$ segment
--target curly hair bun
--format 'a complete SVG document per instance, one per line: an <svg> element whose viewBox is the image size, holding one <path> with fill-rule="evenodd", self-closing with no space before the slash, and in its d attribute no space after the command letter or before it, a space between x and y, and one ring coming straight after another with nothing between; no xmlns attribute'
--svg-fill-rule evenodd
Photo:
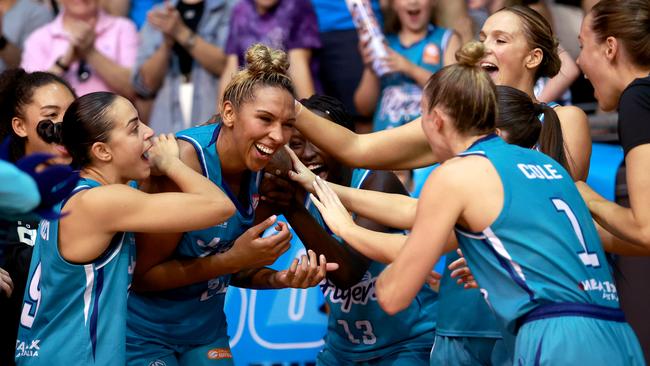
<svg viewBox="0 0 650 366"><path fill-rule="evenodd" d="M253 75L264 74L277 73L285 75L288 73L289 63L287 55L284 51L271 48L262 44L255 44L248 48L246 55L247 69L249 73Z"/></svg>
<svg viewBox="0 0 650 366"><path fill-rule="evenodd" d="M455 56L457 60L459 65L473 67L477 66L480 60L485 56L486 52L485 46L481 42L475 41L471 41L462 46L463 47L456 52Z"/></svg>
<svg viewBox="0 0 650 366"><path fill-rule="evenodd" d="M62 143L62 123L55 123L50 120L43 120L38 123L37 128L37 133L45 142L50 143Z"/></svg>

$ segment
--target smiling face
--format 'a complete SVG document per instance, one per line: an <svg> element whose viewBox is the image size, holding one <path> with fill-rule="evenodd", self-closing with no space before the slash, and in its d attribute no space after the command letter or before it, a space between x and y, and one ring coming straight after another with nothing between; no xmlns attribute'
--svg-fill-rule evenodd
<svg viewBox="0 0 650 366"><path fill-rule="evenodd" d="M237 111L229 101L224 102L222 115L224 126L232 135L232 139L240 165L244 168L253 171L259 171L267 165L274 153L289 141L295 118L294 98L288 91L282 88L265 86L261 86L256 88L251 99L241 104Z"/></svg>
<svg viewBox="0 0 650 366"><path fill-rule="evenodd" d="M147 178L150 173L150 165L148 161L145 157L145 153L151 146L150 138L153 136L153 130L141 122L139 119L137 111L130 101L122 97L117 97L109 108L106 117L112 122L113 126L106 143L110 149L112 155L111 163L115 165L122 181L139 180Z"/></svg>
<svg viewBox="0 0 650 366"><path fill-rule="evenodd" d="M488 73L496 85L505 85L514 87L525 91L534 80L535 69L526 68L527 59L530 55L531 49L525 36L521 19L513 13L508 11L499 11L488 18L479 34L479 40L486 46L487 52L486 57L481 61L481 65Z"/></svg>
<svg viewBox="0 0 650 366"><path fill-rule="evenodd" d="M53 154L57 159L57 163L69 164L71 160L65 149L58 145L54 144L48 144L39 137L36 131L38 123L43 120L50 120L56 123L61 121L65 112L68 107L74 100L74 96L67 87L57 82L53 82L35 89L30 103L22 107L21 117L17 116L13 118L12 123L13 130L18 136L26 138L25 147L25 153L29 154L37 152Z"/></svg>
<svg viewBox="0 0 650 366"><path fill-rule="evenodd" d="M402 28L414 32L419 32L425 29L430 21L433 4L433 0L393 0L392 7L400 21Z"/></svg>
<svg viewBox="0 0 650 366"><path fill-rule="evenodd" d="M614 81L617 80L616 71L607 57L607 46L605 42L599 42L596 35L591 27L593 15L589 13L584 19L580 31L579 38L581 49L577 62L584 73L586 78L590 81L594 88L594 95L598 102L601 109L605 111L614 110L617 106L622 91Z"/></svg>
<svg viewBox="0 0 650 366"><path fill-rule="evenodd" d="M306 139L298 130L294 128L289 142L289 146L307 168L324 180L336 183L342 183L342 165L336 160L328 154L321 150Z"/></svg>

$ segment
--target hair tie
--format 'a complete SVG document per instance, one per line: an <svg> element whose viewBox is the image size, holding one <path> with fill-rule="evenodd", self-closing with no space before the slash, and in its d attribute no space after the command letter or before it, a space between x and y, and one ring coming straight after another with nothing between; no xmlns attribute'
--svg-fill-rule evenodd
<svg viewBox="0 0 650 366"><path fill-rule="evenodd" d="M546 105L542 103L536 103L534 104L534 108L533 110L535 114L539 115L544 113L546 108Z"/></svg>

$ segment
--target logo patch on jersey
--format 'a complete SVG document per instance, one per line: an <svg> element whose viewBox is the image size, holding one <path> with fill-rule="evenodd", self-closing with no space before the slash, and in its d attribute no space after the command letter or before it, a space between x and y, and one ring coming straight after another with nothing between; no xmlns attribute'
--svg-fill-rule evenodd
<svg viewBox="0 0 650 366"><path fill-rule="evenodd" d="M329 279L320 285L325 298L329 296L331 303L340 303L342 312L350 313L349 312L353 304L366 305L370 299L371 300L376 301L375 284L377 277L373 277L370 272L367 271L361 281L349 289L344 290L338 289Z"/></svg>
<svg viewBox="0 0 650 366"><path fill-rule="evenodd" d="M600 293L603 299L605 300L618 302L619 300L616 286L613 282L607 281L601 281L593 278L578 282L578 287L582 290L586 292L593 292Z"/></svg>
<svg viewBox="0 0 650 366"><path fill-rule="evenodd" d="M440 63L440 49L436 44L430 43L425 46L423 53L422 59L423 63L429 64L432 65L436 65Z"/></svg>
<svg viewBox="0 0 650 366"><path fill-rule="evenodd" d="M212 349L207 352L207 358L212 360L225 359L231 359L233 358L230 349L226 348L214 348L216 349Z"/></svg>
<svg viewBox="0 0 650 366"><path fill-rule="evenodd" d="M24 357L38 357L39 355L40 345L39 347L40 339L25 342L18 340L16 342L16 351L15 358Z"/></svg>
<svg viewBox="0 0 650 366"><path fill-rule="evenodd" d="M49 235L50 221L46 220L42 220L39 225L40 230L40 234L42 239L47 241L49 239Z"/></svg>
<svg viewBox="0 0 650 366"><path fill-rule="evenodd" d="M251 197L251 204L252 210L255 210L259 204L260 196L259 194L253 194Z"/></svg>
<svg viewBox="0 0 650 366"><path fill-rule="evenodd" d="M156 360L151 362L150 362L148 366L167 366L166 362L165 362L162 360Z"/></svg>

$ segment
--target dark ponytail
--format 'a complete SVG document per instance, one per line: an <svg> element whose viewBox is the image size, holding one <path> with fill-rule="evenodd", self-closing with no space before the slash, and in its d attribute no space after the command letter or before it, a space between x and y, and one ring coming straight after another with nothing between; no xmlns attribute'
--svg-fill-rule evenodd
<svg viewBox="0 0 650 366"><path fill-rule="evenodd" d="M552 158L562 165L567 171L571 171L565 150L565 146L563 138L562 130L559 118L553 108L545 104L538 104L543 112L543 121L538 141L539 150Z"/></svg>
<svg viewBox="0 0 650 366"><path fill-rule="evenodd" d="M55 83L62 85L69 90L72 95L76 97L74 91L66 81L55 75L45 72L38 72L28 73L24 70L19 68L4 71L0 76L0 142L9 136L12 136L9 155L10 160L15 161L24 156L25 152L26 138L17 135L13 130L12 121L14 117L24 118L24 110L26 106L32 103L35 90L43 86Z"/></svg>
<svg viewBox="0 0 650 366"><path fill-rule="evenodd" d="M72 166L79 169L91 162L89 151L95 142L107 142L114 123L109 118L108 113L118 95L108 92L93 92L85 95L75 100L67 109L61 123L54 123L47 121L40 121L36 131L45 142L57 142L64 146L72 158Z"/></svg>
<svg viewBox="0 0 650 366"><path fill-rule="evenodd" d="M534 103L529 95L522 91L508 86L497 86L497 95L499 108L496 126L505 134L505 138L508 143L517 145L527 148L533 148L537 146L539 150L554 159L566 169L570 171L565 149L560 121L555 111L547 105ZM543 114L543 122L539 117Z"/></svg>

